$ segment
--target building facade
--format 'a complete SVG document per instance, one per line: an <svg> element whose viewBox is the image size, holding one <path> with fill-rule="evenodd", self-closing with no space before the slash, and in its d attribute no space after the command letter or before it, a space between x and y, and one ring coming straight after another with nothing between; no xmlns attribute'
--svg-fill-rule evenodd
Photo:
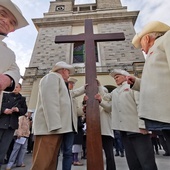
<svg viewBox="0 0 170 170"><path fill-rule="evenodd" d="M120 0L96 0L96 3L81 5L75 5L74 0L56 0L50 2L49 11L45 13L43 18L39 18L33 19L34 24L38 32L37 38L35 44L29 66L26 70L23 78L22 89L22 93L27 99L28 107L31 109L35 109L37 99L38 87L39 82L42 77L49 72L56 62L60 61L64 61L75 66L76 73L73 77L77 78L78 80L75 87L79 87L85 84L85 65L84 44L55 44L55 37L58 35L75 35L84 33L84 19L92 19L93 23L93 29L95 34L116 33L124 32L125 40L123 41L101 42L96 44L96 60L97 78L100 80L101 84L110 87L114 85L114 81L109 75L110 71L115 68L125 69L131 73L137 75L141 74L144 62L144 57L141 51L133 47L131 43L132 39L135 34L134 25L136 21L139 11L127 11L127 7L123 7Z"/></svg>

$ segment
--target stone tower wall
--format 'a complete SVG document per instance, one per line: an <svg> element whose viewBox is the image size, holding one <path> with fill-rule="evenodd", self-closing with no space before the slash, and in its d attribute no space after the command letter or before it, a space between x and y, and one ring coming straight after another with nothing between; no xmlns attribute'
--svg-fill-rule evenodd
<svg viewBox="0 0 170 170"><path fill-rule="evenodd" d="M96 0L97 5L97 9L107 9L112 8L121 7L121 3L120 0Z"/></svg>
<svg viewBox="0 0 170 170"><path fill-rule="evenodd" d="M32 55L29 66L25 72L22 88L22 93L27 99L28 107L31 109L35 109L36 102L37 98L38 88L38 84L40 80L44 75L48 73L54 64L59 61L65 61L70 64L72 64L72 44L55 44L55 36L60 35L71 35L74 27L78 26L84 28L84 19L92 19L98 34L99 33L115 33L124 32L125 36L125 41L113 42L102 42L98 44L99 54L99 62L100 66L96 68L99 76L108 75L111 69L115 68L119 68L126 69L132 73L137 72L134 70L142 71L142 67L144 62L144 57L141 51L136 49L132 46L131 41L135 34L134 25L139 11L132 11L128 12L126 7L121 6L120 0L96 0L96 4L92 4L80 5L73 6L73 0L57 0L55 1L51 1L50 4L49 12L44 14L44 17L35 19L33 21L38 31L38 35L37 38ZM75 76L84 77L85 69L81 67L77 67ZM56 12L56 6L65 7ZM137 65L133 65L133 63L137 63Z"/></svg>
<svg viewBox="0 0 170 170"><path fill-rule="evenodd" d="M70 44L55 44L55 36L60 35L70 35L71 33L71 26L64 26L62 27L53 27L41 28L39 31L39 33L36 41L35 46L30 63L31 68L32 67L37 67L37 65L39 69L45 69L52 68L52 67L56 62L61 61L65 61L69 63L70 63L70 58L69 60L70 52ZM67 59L66 57L67 55Z"/></svg>

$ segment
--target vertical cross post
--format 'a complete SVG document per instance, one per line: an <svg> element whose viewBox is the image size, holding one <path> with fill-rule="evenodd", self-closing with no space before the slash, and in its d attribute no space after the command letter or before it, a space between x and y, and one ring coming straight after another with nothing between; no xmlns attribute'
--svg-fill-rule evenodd
<svg viewBox="0 0 170 170"><path fill-rule="evenodd" d="M99 104L97 100L96 101L94 97L98 92L97 82L96 80L97 76L96 71L96 64L95 49L95 45L97 42L114 41L120 41L125 39L124 34L122 33L118 33L98 34L94 34L93 31L93 27L92 20L88 19L86 20L85 21L85 32L84 34L74 35L66 35L56 36L55 43L67 43L84 42L85 44L85 60L86 82L88 85L86 89L86 95L88 96L86 114L87 132L86 136L87 158L87 170L104 170L103 158L102 147L101 132L100 121Z"/></svg>

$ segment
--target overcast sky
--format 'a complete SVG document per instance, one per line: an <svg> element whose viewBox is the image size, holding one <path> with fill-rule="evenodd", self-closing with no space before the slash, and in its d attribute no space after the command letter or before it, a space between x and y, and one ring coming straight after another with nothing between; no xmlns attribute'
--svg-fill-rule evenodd
<svg viewBox="0 0 170 170"><path fill-rule="evenodd" d="M16 55L16 59L17 63L20 68L21 71L21 75L24 75L25 67L28 67L34 46L37 34L37 31L34 26L31 19L34 18L41 18L43 17L43 13L48 12L50 1L51 0L12 0L22 11L22 12L29 23L30 25L26 27L9 34L5 41L10 48L14 51ZM170 5L170 0L121 0L123 6L127 6L128 10L129 11L133 11L140 10L140 13L136 22L135 27L136 32L140 31L144 25L150 21L157 20L164 22L169 25L170 25L170 19L169 15ZM77 4L93 3L96 1L94 0L75 0L76 5Z"/></svg>

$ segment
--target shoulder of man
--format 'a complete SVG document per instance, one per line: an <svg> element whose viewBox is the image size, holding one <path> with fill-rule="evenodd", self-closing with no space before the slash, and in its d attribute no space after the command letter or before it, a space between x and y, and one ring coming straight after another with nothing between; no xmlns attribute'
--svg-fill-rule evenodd
<svg viewBox="0 0 170 170"><path fill-rule="evenodd" d="M9 92L3 91L3 100L5 98L9 98L11 96L11 92Z"/></svg>
<svg viewBox="0 0 170 170"><path fill-rule="evenodd" d="M10 48L9 48L5 42L1 41L0 44L1 45L3 45L1 47L8 51L8 53L12 54L11 55L11 56L15 56L15 55L14 51ZM2 52L3 52L3 51L2 50Z"/></svg>
<svg viewBox="0 0 170 170"><path fill-rule="evenodd" d="M57 80L62 79L62 76L58 73L51 72L49 73L42 78L41 81L42 82L47 81L47 79L50 84L50 79L59 79Z"/></svg>
<svg viewBox="0 0 170 170"><path fill-rule="evenodd" d="M166 35L170 36L170 30L168 31L163 35Z"/></svg>

